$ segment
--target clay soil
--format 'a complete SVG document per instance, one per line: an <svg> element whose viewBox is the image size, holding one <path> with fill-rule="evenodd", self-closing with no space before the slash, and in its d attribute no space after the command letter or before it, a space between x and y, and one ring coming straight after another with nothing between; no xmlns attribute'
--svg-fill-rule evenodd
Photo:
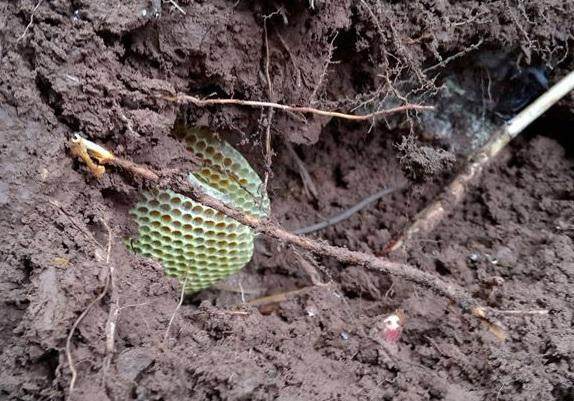
<svg viewBox="0 0 574 401"><path fill-rule="evenodd" d="M495 109L501 98L526 96L503 91L508 63L545 69L552 83L573 68L574 5L560 0L514 1L293 1L180 1L184 14L167 2L65 1L1 1L0 6L0 400L33 400L574 400L574 187L573 96L566 99L501 153L460 204L434 231L390 256L464 287L484 304L504 311L548 310L548 314L499 314L507 336L503 342L478 321L430 291L383 274L321 258L311 259L317 270L312 276L329 285L315 285L290 246L258 237L254 259L235 279L183 301L166 336L166 329L180 298L179 282L165 277L159 263L131 254L123 242L135 229L127 214L144 183L111 168L99 181L69 155L68 140L76 131L128 158L159 168L185 168L191 157L170 134L177 119L212 128L237 145L262 175L265 171L263 142L268 110L227 107L198 108L170 103L157 97L177 92L307 105L367 112L376 100L383 106L410 91L410 100L440 105L440 87L449 76L468 77L459 93L480 93L478 105L494 125L502 123ZM289 230L304 227L340 212L382 187L401 188L343 222L310 235L355 250L382 255L386 244L437 194L462 165L460 138L455 135L437 137L426 119L403 115L386 121L356 123L277 112L272 121L274 154L269 185L273 219ZM405 157L398 145L407 134L426 146L453 152L444 166L419 180L405 174ZM399 342L383 348L371 328L399 307L407 316ZM104 289L111 265L115 272L114 288L92 306L69 340L77 378L70 394L72 370L65 351L67 336L80 315ZM119 305L113 353L106 349L106 321L115 302ZM290 142L318 190L315 197L305 191L299 168L286 144ZM303 289L281 301L244 305L249 299ZM267 27L272 92L266 80L265 23ZM464 103L449 126L456 131L465 114ZM476 91L484 82L478 76L492 79L488 91Z"/></svg>

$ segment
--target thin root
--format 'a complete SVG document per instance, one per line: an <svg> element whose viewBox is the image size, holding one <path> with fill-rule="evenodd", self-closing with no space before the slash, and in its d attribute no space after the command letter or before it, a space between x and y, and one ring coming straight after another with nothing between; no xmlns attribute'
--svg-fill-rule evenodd
<svg viewBox="0 0 574 401"><path fill-rule="evenodd" d="M271 129L274 112L274 109L270 107L268 113L265 134L265 173L262 192L266 194L269 177L271 170L272 160ZM264 17L264 31L265 53L265 77L268 87L268 96L270 101L273 101L274 95L272 83L269 70L270 66L270 53L268 37L267 21L273 14Z"/></svg>
<svg viewBox="0 0 574 401"><path fill-rule="evenodd" d="M111 275L108 273L104 287L100 293L86 308L75 321L71 328L66 340L65 351L70 371L71 371L71 378L69 386L69 392L68 399L72 395L77 377L77 371L74 364L71 349L71 342L77 328L81 322L89 312L97 303L103 299L107 292L111 282ZM105 224L108 229L108 239L105 263L109 266L111 250L111 232L106 222Z"/></svg>
<svg viewBox="0 0 574 401"><path fill-rule="evenodd" d="M185 291L188 278L186 275L184 282L183 282L179 301L171 317L165 332L163 342L166 343L168 338L170 329L175 318L177 314L183 303L183 301L185 297Z"/></svg>
<svg viewBox="0 0 574 401"><path fill-rule="evenodd" d="M299 289L288 291L283 292L271 295L258 298L252 300L247 302L246 305L253 306L260 306L269 304L274 303L284 302L292 297L300 294L310 290L311 289L315 288L315 286L304 287Z"/></svg>
<svg viewBox="0 0 574 401"><path fill-rule="evenodd" d="M359 202L341 213L334 216L322 222L298 229L293 232L296 234L307 234L327 228L349 218L366 207L370 204L382 198L383 197L403 188L401 187L394 188L387 188L379 191L363 199Z"/></svg>
<svg viewBox="0 0 574 401"><path fill-rule="evenodd" d="M25 36L31 27L33 23L35 13L40 6L42 4L43 0L39 0L38 2L32 11L29 22L25 28L25 29L22 34L18 37L17 42L19 42L24 39Z"/></svg>
<svg viewBox="0 0 574 401"><path fill-rule="evenodd" d="M108 239L106 263L109 269L109 280L111 297L110 304L110 309L108 315L108 319L106 323L106 356L104 362L104 377L106 375L112 360L115 348L115 335L118 317L120 312L119 299L116 285L115 268L114 264L110 262L111 246L112 232L107 222L103 219L103 223L108 232Z"/></svg>
<svg viewBox="0 0 574 401"><path fill-rule="evenodd" d="M202 99L193 96L182 94L178 94L175 96L158 95L159 98L169 101L179 103L191 103L199 107L203 107L213 105L237 105L258 108L269 108L269 107L287 112L295 112L318 115L355 121L366 121L378 117L411 110L423 111L434 110L434 106L414 104L407 104L389 109L385 109L362 115L350 114L339 112L322 110L313 107L299 106L293 106L270 102L233 99Z"/></svg>
<svg viewBox="0 0 574 401"><path fill-rule="evenodd" d="M292 145L287 141L285 141L285 145L292 157L296 164L303 183L304 190L308 196L318 200L318 192L317 188L308 171L305 165L296 152Z"/></svg>

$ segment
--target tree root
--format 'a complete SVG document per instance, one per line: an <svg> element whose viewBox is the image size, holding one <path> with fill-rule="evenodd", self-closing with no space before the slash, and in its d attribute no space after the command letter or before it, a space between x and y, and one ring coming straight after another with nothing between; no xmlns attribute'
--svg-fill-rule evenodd
<svg viewBox="0 0 574 401"><path fill-rule="evenodd" d="M169 101L183 104L190 103L196 106L201 107L212 105L236 105L260 108L270 108L282 110L288 112L295 112L320 115L324 116L356 121L365 121L378 117L412 110L423 111L434 110L434 106L415 104L406 104L389 109L385 109L362 115L344 113L340 112L324 110L312 107L302 106L294 106L270 102L233 99L202 99L194 96L182 94L178 94L174 96L159 95L159 98Z"/></svg>
<svg viewBox="0 0 574 401"><path fill-rule="evenodd" d="M385 255L400 248L410 241L413 237L428 234L442 221L445 216L463 200L469 188L481 175L483 170L498 153L513 139L517 136L529 125L574 88L574 70L552 87L495 133L486 144L468 157L466 166L454 179L434 202L415 216L414 221L401 235L386 246Z"/></svg>
<svg viewBox="0 0 574 401"><path fill-rule="evenodd" d="M412 282L417 285L428 289L450 300L465 312L470 313L487 324L490 330L500 338L504 338L503 330L488 312L488 309L484 307L463 288L453 283L449 283L434 275L417 269L409 265L388 260L365 253L350 250L346 248L331 245L325 242L298 235L287 231L269 219L260 219L240 211L204 193L201 188L189 181L185 176L156 172L146 167L114 156L105 158L104 162L124 169L137 176L144 178L157 187L168 188L191 198L228 216L258 232L287 243L292 244L318 255L332 257L343 263L362 266L371 270L377 271ZM77 136L73 140L72 145L84 149L89 149L94 147L91 142Z"/></svg>

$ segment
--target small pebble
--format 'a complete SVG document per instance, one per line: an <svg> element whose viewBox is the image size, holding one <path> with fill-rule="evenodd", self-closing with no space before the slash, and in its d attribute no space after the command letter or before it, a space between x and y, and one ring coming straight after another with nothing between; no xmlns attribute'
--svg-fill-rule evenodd
<svg viewBox="0 0 574 401"><path fill-rule="evenodd" d="M479 254L477 253L471 253L467 258L467 263L469 266L470 267L476 267L479 262L480 262L481 258Z"/></svg>
<svg viewBox="0 0 574 401"><path fill-rule="evenodd" d="M318 311L316 307L312 305L308 305L306 309L307 316L311 317L315 317L318 313Z"/></svg>
<svg viewBox="0 0 574 401"><path fill-rule="evenodd" d="M349 339L349 334L347 332L343 331L340 334L341 339L346 341L347 340Z"/></svg>
<svg viewBox="0 0 574 401"><path fill-rule="evenodd" d="M71 18L73 23L79 22L81 19L80 10L78 9L73 12L72 18Z"/></svg>

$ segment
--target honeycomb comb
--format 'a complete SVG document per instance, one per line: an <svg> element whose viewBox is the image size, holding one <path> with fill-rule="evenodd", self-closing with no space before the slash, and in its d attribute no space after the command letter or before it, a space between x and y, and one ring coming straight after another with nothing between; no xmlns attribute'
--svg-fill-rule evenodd
<svg viewBox="0 0 574 401"><path fill-rule="evenodd" d="M131 247L135 252L161 262L167 275L178 278L180 282L185 283L185 292L192 293L210 287L213 283L238 271L246 265L252 257L255 234L252 229L209 207L203 205L187 197L169 190L146 191L141 199L130 212L138 226L138 238L131 241ZM227 143L219 140L210 132L200 129L187 129L180 127L175 132L185 143L188 150L197 156L203 162L199 170L189 174L188 179L201 187L208 194L246 213L260 218L268 216L270 207L269 199L266 193L262 193L262 181L242 155Z"/></svg>

